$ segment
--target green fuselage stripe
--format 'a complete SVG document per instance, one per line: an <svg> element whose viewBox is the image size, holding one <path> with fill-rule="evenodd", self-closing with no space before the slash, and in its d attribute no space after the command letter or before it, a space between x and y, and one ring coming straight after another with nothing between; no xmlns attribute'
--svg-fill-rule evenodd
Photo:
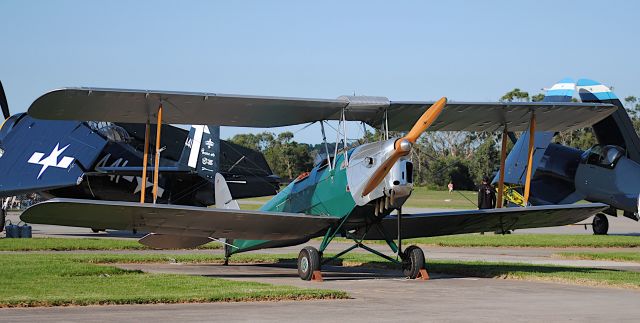
<svg viewBox="0 0 640 323"><path fill-rule="evenodd" d="M330 171L327 164L315 166L306 178L294 181L263 206L259 210L267 211L300 213L321 216L329 216L342 218L350 214L356 206L355 202L348 189L346 169L343 165L344 155L338 154L336 164L336 169ZM256 240L233 240L232 245L238 248L232 248L231 254L268 247L279 247L303 242Z"/></svg>

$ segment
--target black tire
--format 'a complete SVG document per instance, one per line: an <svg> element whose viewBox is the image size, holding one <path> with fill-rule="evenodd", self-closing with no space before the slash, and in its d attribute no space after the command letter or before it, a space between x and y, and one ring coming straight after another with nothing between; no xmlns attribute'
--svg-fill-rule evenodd
<svg viewBox="0 0 640 323"><path fill-rule="evenodd" d="M297 262L298 274L301 279L307 281L311 280L313 276L313 272L320 269L320 256L318 251L315 247L307 246L300 251Z"/></svg>
<svg viewBox="0 0 640 323"><path fill-rule="evenodd" d="M403 273L407 278L412 279L416 279L419 275L421 269L425 269L425 259L423 251L419 247L412 245L405 249L404 253L403 266Z"/></svg>
<svg viewBox="0 0 640 323"><path fill-rule="evenodd" d="M6 224L6 210L2 209L0 209L0 232L3 232L4 229Z"/></svg>
<svg viewBox="0 0 640 323"><path fill-rule="evenodd" d="M592 223L592 228L595 235L605 235L608 233L609 225L608 220L605 214L599 213L595 215L595 216Z"/></svg>
<svg viewBox="0 0 640 323"><path fill-rule="evenodd" d="M101 229L91 228L92 232L94 233L98 233L103 230L101 230Z"/></svg>

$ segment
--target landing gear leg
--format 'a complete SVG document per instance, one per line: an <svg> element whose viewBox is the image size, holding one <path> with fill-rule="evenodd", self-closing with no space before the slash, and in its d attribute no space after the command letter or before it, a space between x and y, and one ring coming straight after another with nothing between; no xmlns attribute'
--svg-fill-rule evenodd
<svg viewBox="0 0 640 323"><path fill-rule="evenodd" d="M597 213L599 214L596 214L593 220L592 225L593 231L595 235L606 235L608 231L609 227L608 219L607 219L606 215L602 213Z"/></svg>
<svg viewBox="0 0 640 323"><path fill-rule="evenodd" d="M1 210L0 208L0 231L1 233L4 229L6 220L6 210L2 208Z"/></svg>
<svg viewBox="0 0 640 323"><path fill-rule="evenodd" d="M406 248L403 253L402 248L402 237L401 233L402 225L402 210L401 208L397 210L397 218L398 244L397 242L398 254L402 261L402 271L405 276L410 279L415 279L419 277L423 279L428 279L428 275L426 271L424 252L419 247L412 245Z"/></svg>

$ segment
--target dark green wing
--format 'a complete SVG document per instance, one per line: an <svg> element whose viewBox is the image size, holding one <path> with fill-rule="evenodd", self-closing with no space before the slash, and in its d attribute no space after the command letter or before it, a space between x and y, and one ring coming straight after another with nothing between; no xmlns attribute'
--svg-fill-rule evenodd
<svg viewBox="0 0 640 323"><path fill-rule="evenodd" d="M338 218L290 213L233 210L174 205L146 204L131 202L103 201L71 199L53 199L35 205L29 208L21 215L21 219L28 223L70 226L105 229L132 230L179 236L206 237L259 240L284 240L308 237L326 229L338 220Z"/></svg>
<svg viewBox="0 0 640 323"><path fill-rule="evenodd" d="M597 203L595 204L585 204L521 207L480 210L456 211L403 215L402 220L402 238L408 238L427 237L481 232L504 232L508 230L558 226L573 224L586 219L593 215L606 209L607 205ZM397 217L387 217L381 222L389 236L393 237L397 236ZM370 230L365 239L380 240L384 238L378 230ZM354 235L364 234L361 230Z"/></svg>

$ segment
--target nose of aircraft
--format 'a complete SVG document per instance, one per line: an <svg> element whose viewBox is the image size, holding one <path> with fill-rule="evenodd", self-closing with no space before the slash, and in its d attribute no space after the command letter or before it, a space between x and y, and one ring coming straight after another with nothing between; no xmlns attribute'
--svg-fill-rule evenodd
<svg viewBox="0 0 640 323"><path fill-rule="evenodd" d="M443 97L427 109L414 125L407 135L399 139L395 143L395 150L376 170L369 179L362 192L362 196L365 196L375 189L382 181L394 165L401 157L409 154L413 146L421 134L426 131L431 124L436 120L446 105L447 101L447 97Z"/></svg>

